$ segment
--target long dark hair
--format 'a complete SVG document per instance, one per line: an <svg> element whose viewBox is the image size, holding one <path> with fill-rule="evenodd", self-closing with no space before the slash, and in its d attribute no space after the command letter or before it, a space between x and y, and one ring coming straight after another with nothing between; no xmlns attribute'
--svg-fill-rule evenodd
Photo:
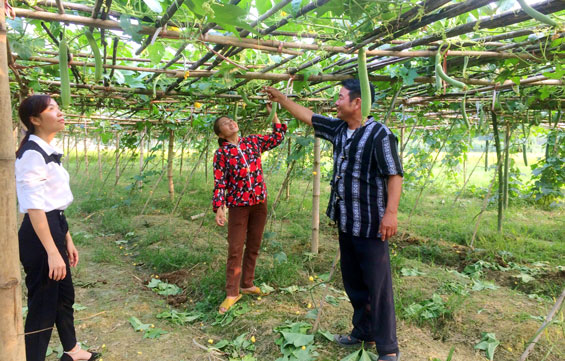
<svg viewBox="0 0 565 361"><path fill-rule="evenodd" d="M220 116L216 118L213 123L213 129L215 133L219 138L218 137L218 142L220 146L226 141L224 138L220 137L220 128L219 121L223 118L229 118L226 116Z"/></svg>
<svg viewBox="0 0 565 361"><path fill-rule="evenodd" d="M31 119L32 116L39 117L42 112L47 109L51 101L51 96L47 95L32 95L23 100L19 107L18 111L21 122L25 125L26 129L26 134L19 146L17 154L21 148L28 140L30 135L35 133L35 129Z"/></svg>

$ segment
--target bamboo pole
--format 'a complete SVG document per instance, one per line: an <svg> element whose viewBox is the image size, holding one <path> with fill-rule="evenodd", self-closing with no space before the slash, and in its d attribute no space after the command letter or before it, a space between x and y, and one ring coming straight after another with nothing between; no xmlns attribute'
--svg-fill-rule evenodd
<svg viewBox="0 0 565 361"><path fill-rule="evenodd" d="M115 183L116 185L120 177L120 169L119 165L120 151L120 135L116 130L115 135L115 176L116 180Z"/></svg>
<svg viewBox="0 0 565 361"><path fill-rule="evenodd" d="M264 50L272 52L284 53L295 55L301 53L287 49L295 49L315 51L324 51L336 53L351 54L351 48L340 46L321 45L314 43L282 42L275 40L268 40L249 38L240 38L233 36L214 35L206 33L194 40L198 41L249 49ZM54 22L63 22L105 29L124 31L118 21L94 19L87 17L64 14L64 15L47 12L18 8L14 8L17 17L28 18ZM514 58L526 60L540 60L531 54L517 54L508 52L486 51L452 51L447 52L449 56L462 56L498 58ZM384 50L366 50L367 56L380 56L410 58L419 57L435 57L437 50L406 51ZM163 29L159 32L158 37L173 39L183 39L182 32ZM142 26L138 33L144 35L153 35L157 29L154 27Z"/></svg>
<svg viewBox="0 0 565 361"><path fill-rule="evenodd" d="M98 172L99 180L102 181L102 170L101 153L100 146L101 140L101 136L99 135L97 135L97 156L98 168Z"/></svg>
<svg viewBox="0 0 565 361"><path fill-rule="evenodd" d="M83 142L84 152L85 172L86 178L90 177L89 176L89 167L88 148L88 130L86 122L86 118L85 120L84 125L84 138Z"/></svg>
<svg viewBox="0 0 565 361"><path fill-rule="evenodd" d="M168 152L167 169L168 181L169 195L170 201L174 203L174 189L173 172L174 150L174 141L175 137L174 134L174 130L170 129L169 132Z"/></svg>
<svg viewBox="0 0 565 361"><path fill-rule="evenodd" d="M542 332L546 327L550 325L552 320L561 307L565 298L565 287L561 293L561 294L548 314L542 325L537 331L533 339L529 342L527 347L521 356L519 361L525 361L535 346L542 334Z"/></svg>
<svg viewBox="0 0 565 361"><path fill-rule="evenodd" d="M504 186L503 193L503 208L506 210L508 207L509 198L508 200L509 188L508 182L509 180L509 160L510 156L509 152L510 144L511 132L509 123L506 119L505 124L505 136L504 159L504 183L503 181Z"/></svg>
<svg viewBox="0 0 565 361"><path fill-rule="evenodd" d="M0 349L2 360L9 361L25 361L25 356L22 313L21 276L19 261L19 250L17 238L17 225L15 177L15 155L14 138L10 136L2 136L0 140L0 201L2 205L0 213L0 224L3 230L0 234L0 263L3 267L0 267ZM0 5L0 113L0 134L12 135L12 112L10 90L8 75L7 33L5 19L5 1L1 0Z"/></svg>
<svg viewBox="0 0 565 361"><path fill-rule="evenodd" d="M503 205L503 183L504 181L502 165L503 164L502 153L498 128L497 116L493 109L491 111L492 119L494 136L495 140L495 144L497 159L498 185L498 218L497 216L498 227L497 225L498 233L502 231Z"/></svg>
<svg viewBox="0 0 565 361"><path fill-rule="evenodd" d="M319 235L320 213L320 162L321 152L320 139L315 136L314 143L314 153L313 176L313 188L312 195L313 193L312 208L312 231L311 252L318 255L319 249Z"/></svg>
<svg viewBox="0 0 565 361"><path fill-rule="evenodd" d="M139 172L140 178L141 178L143 174L144 162L144 139L147 131L147 127L144 127L144 131L143 129L140 139L139 146ZM140 179L137 184L138 188L141 188L143 181Z"/></svg>

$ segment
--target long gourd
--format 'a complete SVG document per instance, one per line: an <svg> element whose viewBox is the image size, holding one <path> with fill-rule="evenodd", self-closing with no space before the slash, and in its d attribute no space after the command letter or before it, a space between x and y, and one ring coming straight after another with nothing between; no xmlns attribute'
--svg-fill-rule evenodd
<svg viewBox="0 0 565 361"><path fill-rule="evenodd" d="M275 114L276 115L278 103L274 102L272 104L272 108L271 112L268 117L267 120L267 122L272 122L274 118Z"/></svg>
<svg viewBox="0 0 565 361"><path fill-rule="evenodd" d="M361 103L362 123L363 125L370 112L372 103L371 94L368 76L368 71L366 65L366 53L364 48L360 48L358 54L358 72L360 84L361 92Z"/></svg>
<svg viewBox="0 0 565 361"><path fill-rule="evenodd" d="M549 17L548 16L541 13L529 6L525 1L526 0L517 0L523 11L531 17L541 22L551 26L557 27L558 23L553 20Z"/></svg>
<svg viewBox="0 0 565 361"><path fill-rule="evenodd" d="M64 109L69 107L71 98L70 93L70 82L68 68L68 47L65 39L62 39L59 44L59 57L60 79L61 84L60 88L62 108Z"/></svg>
<svg viewBox="0 0 565 361"><path fill-rule="evenodd" d="M240 90L239 94L242 98L242 99L246 105L247 106L252 107L256 107L257 105L257 104L249 100L245 92L241 91Z"/></svg>
<svg viewBox="0 0 565 361"><path fill-rule="evenodd" d="M444 71L441 65L441 54L439 50L436 55L435 70L437 75L442 79L452 86L462 88L466 88L466 84L463 83L448 76Z"/></svg>
<svg viewBox="0 0 565 361"><path fill-rule="evenodd" d="M95 81L98 82L101 80L102 76L102 71L103 67L102 60L99 48L95 40L91 31L90 30L86 30L85 34L86 36L93 53L95 62Z"/></svg>
<svg viewBox="0 0 565 361"><path fill-rule="evenodd" d="M462 100L461 106L462 112L462 116L465 124L468 130L470 128L470 124L467 113L466 112L466 94L465 94Z"/></svg>

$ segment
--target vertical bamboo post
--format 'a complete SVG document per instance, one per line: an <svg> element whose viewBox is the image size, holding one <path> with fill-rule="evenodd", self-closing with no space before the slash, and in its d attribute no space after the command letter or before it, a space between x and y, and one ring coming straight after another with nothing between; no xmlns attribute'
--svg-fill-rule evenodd
<svg viewBox="0 0 565 361"><path fill-rule="evenodd" d="M288 138L287 159L287 167L289 166L291 153L291 139L289 136ZM288 183L285 190L285 199L288 200L289 200L290 196L290 182L288 182Z"/></svg>
<svg viewBox="0 0 565 361"><path fill-rule="evenodd" d="M2 206L0 212L0 224L3 230L0 234L0 265L0 322L0 347L2 360L9 361L25 361L21 297L21 274L19 262L19 251L17 237L16 191L14 182L15 174L14 164L15 160L15 149L14 138L10 136L0 137L0 202ZM0 134L12 134L12 111L8 73L7 44L5 16L5 1L0 0Z"/></svg>
<svg viewBox="0 0 565 361"><path fill-rule="evenodd" d="M313 188L312 211L312 231L311 252L315 254L319 253L319 234L320 214L319 210L320 202L320 152L321 154L320 145L320 139L315 136L314 145L314 152L313 175Z"/></svg>
<svg viewBox="0 0 565 361"><path fill-rule="evenodd" d="M205 183L208 184L208 158L209 144L209 140L207 140L205 151L205 160L204 164L205 176Z"/></svg>
<svg viewBox="0 0 565 361"><path fill-rule="evenodd" d="M489 142L488 138L485 142L485 172L489 171L488 170L488 156L489 146Z"/></svg>
<svg viewBox="0 0 565 361"><path fill-rule="evenodd" d="M115 137L115 167L116 185L120 177L119 157L120 155L120 135L116 130Z"/></svg>
<svg viewBox="0 0 565 361"><path fill-rule="evenodd" d="M501 166L502 162L502 152L499 135L497 117L495 112L491 110L493 127L497 157L498 186L498 232L502 232L503 203L503 170Z"/></svg>
<svg viewBox="0 0 565 361"><path fill-rule="evenodd" d="M98 171L99 179L101 182L103 177L102 175L102 171L101 152L100 146L101 140L101 136L99 135L97 135L97 153Z"/></svg>
<svg viewBox="0 0 565 361"><path fill-rule="evenodd" d="M85 117L84 126L84 138L83 143L84 151L85 171L86 176L88 179L89 174L89 170L88 147L88 131L87 127L86 118Z"/></svg>
<svg viewBox="0 0 565 361"><path fill-rule="evenodd" d="M141 177L143 173L144 163L144 148L145 136L147 131L147 127L143 127L145 128L141 134L139 146L139 173L140 177ZM142 185L142 180L139 180L137 184L137 185L140 189Z"/></svg>
<svg viewBox="0 0 565 361"><path fill-rule="evenodd" d="M65 157L65 167L68 171L70 169L69 166L71 149L70 146L70 141L71 137L70 134L71 133L67 134L67 148L66 146L67 153Z"/></svg>
<svg viewBox="0 0 565 361"><path fill-rule="evenodd" d="M505 130L505 137L504 160L504 180L503 185L504 183L503 196L503 208L507 210L508 204L508 198L509 188L508 184L509 174L509 158L510 136L510 126L508 120L506 120L505 125L506 125Z"/></svg>
<svg viewBox="0 0 565 361"><path fill-rule="evenodd" d="M79 156L78 143L78 134L76 134L75 137L74 149L75 151L75 173L77 173L80 168Z"/></svg>
<svg viewBox="0 0 565 361"><path fill-rule="evenodd" d="M167 167L168 182L169 190L169 196L172 203L174 200L174 190L173 171L174 149L174 130L170 129L169 132L168 156Z"/></svg>

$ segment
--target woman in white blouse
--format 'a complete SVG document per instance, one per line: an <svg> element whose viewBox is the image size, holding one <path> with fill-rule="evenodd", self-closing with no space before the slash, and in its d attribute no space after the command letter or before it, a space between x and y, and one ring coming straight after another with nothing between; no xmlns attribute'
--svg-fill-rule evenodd
<svg viewBox="0 0 565 361"><path fill-rule="evenodd" d="M60 162L61 152L50 144L57 133L65 128L64 116L56 102L47 95L34 95L24 99L19 108L19 117L28 130L16 154L15 168L18 200L20 211L25 214L19 233L20 258L26 274L25 280L28 291L28 312L25 324L26 361L44 360L53 327L56 325L64 351L60 361L97 360L99 354L81 349L76 339L73 314L74 292L71 276L70 267L75 267L79 260L79 255L71 237L63 211L70 205L73 199L69 184L69 175Z"/></svg>

